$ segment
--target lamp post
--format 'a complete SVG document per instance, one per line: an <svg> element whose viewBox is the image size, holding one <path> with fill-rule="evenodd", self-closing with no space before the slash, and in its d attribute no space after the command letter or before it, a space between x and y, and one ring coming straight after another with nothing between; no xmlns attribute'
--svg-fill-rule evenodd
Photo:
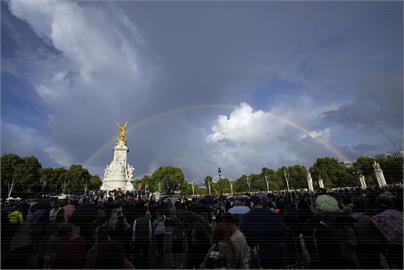
<svg viewBox="0 0 404 270"><path fill-rule="evenodd" d="M222 196L223 192L223 190L221 178L221 170L219 166L218 171L220 186L220 196Z"/></svg>
<svg viewBox="0 0 404 270"><path fill-rule="evenodd" d="M251 193L251 181L248 175L247 177L247 184L249 189L249 193Z"/></svg>

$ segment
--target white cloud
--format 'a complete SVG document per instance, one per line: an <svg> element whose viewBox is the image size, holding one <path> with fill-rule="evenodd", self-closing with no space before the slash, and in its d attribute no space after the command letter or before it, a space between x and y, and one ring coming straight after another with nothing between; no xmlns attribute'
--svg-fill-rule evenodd
<svg viewBox="0 0 404 270"><path fill-rule="evenodd" d="M67 168L74 163L74 159L67 153L67 151L60 147L54 146L52 147L46 148L45 151L49 156L52 160L56 161L58 164Z"/></svg>
<svg viewBox="0 0 404 270"><path fill-rule="evenodd" d="M309 136L315 139L319 139L323 141L328 142L330 141L330 137L331 133L330 128L326 128L323 130L314 130L310 131L306 134L304 134L302 135L302 139L306 137L307 136Z"/></svg>
<svg viewBox="0 0 404 270"><path fill-rule="evenodd" d="M330 128L326 128L322 130L310 130L298 127L309 126L316 122L319 114L322 110L326 110L328 106L317 106L315 110L312 109L312 102L306 97L301 98L296 98L298 103L302 106L297 107L289 106L289 103L280 103L275 106L269 111L255 110L247 103L242 103L231 112L229 116L219 115L206 138L208 144L213 153L213 157L215 161L234 175L250 172L257 171L264 166L276 167L289 163L297 162L310 165L314 162L314 158L320 153L325 153L329 154L330 150L316 140L320 139L328 142L332 133Z"/></svg>
<svg viewBox="0 0 404 270"><path fill-rule="evenodd" d="M11 13L20 19L26 21L37 35L56 50L42 48L34 51L17 50L14 60L24 72L24 79L30 81L46 105L51 117L42 131L53 143L51 148L45 148L47 153L58 163L63 164L70 162L83 162L88 156L106 137L93 134L105 134L110 135L115 123L125 119L130 120L139 108L133 105L149 88L151 65L147 64L142 54L146 44L132 21L117 6L104 3L97 5L88 5L80 2L47 0L10 0L9 5ZM68 158L61 157L62 152ZM18 48L24 48L22 44Z"/></svg>

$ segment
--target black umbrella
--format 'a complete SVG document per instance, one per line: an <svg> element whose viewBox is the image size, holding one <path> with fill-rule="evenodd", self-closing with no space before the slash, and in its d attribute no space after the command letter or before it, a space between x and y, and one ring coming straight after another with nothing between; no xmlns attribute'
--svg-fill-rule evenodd
<svg viewBox="0 0 404 270"><path fill-rule="evenodd" d="M96 219L97 213L97 209L95 205L85 205L76 209L73 214L71 218L71 222L78 226L87 225Z"/></svg>
<svg viewBox="0 0 404 270"><path fill-rule="evenodd" d="M264 243L269 242L279 242L282 240L283 234L285 230L285 226L281 216L277 215L268 208L254 208L249 212L243 215L242 216L240 222L240 229L244 234L248 242L252 245Z"/></svg>
<svg viewBox="0 0 404 270"><path fill-rule="evenodd" d="M209 222L204 218L196 213L192 211L186 210L178 209L176 214L182 217L185 223L198 223L201 225L205 232L208 236L210 238L211 233L212 229Z"/></svg>

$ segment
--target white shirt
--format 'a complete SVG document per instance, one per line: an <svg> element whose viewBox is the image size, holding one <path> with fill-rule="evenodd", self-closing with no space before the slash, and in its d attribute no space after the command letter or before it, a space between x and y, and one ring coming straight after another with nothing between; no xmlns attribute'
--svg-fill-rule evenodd
<svg viewBox="0 0 404 270"><path fill-rule="evenodd" d="M242 266L244 269L248 268L248 245L244 235L243 234L240 230L236 229L232 236L231 235L231 240L234 245L236 248L236 249L240 250Z"/></svg>

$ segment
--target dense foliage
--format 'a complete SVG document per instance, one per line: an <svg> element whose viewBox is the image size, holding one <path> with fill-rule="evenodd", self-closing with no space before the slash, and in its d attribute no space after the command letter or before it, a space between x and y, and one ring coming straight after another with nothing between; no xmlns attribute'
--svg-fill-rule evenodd
<svg viewBox="0 0 404 270"><path fill-rule="evenodd" d="M208 176L203 180L204 188L197 185L198 180L193 183L185 178L183 171L179 167L163 166L154 171L152 175L145 175L133 182L135 189L140 190L158 191L171 194L177 191L187 195L196 194L226 194L231 193L231 186L234 193L261 191L267 190L267 178L269 190L286 190L286 179L288 179L290 189L298 189L307 188L307 171L311 173L315 188L318 188L318 180L321 176L324 181L325 188L353 186L359 185L358 177L359 173L363 174L369 186L376 184L373 162L377 161L383 171L388 184L392 184L403 180L403 158L388 156L379 158L359 157L351 166L347 166L334 158L324 157L318 158L310 169L300 165L282 167L275 170L264 167L257 174L243 175L236 179L231 180L224 177L220 179ZM3 154L1 158L1 191L2 197L6 197L13 182L14 183L12 196L28 197L46 193L50 194L71 193L83 193L85 189L98 190L102 182L98 176L92 175L80 165L74 164L68 169L64 168L43 168L38 159L32 156L20 157L14 154Z"/></svg>
<svg viewBox="0 0 404 270"><path fill-rule="evenodd" d="M102 183L98 176L93 176L84 168L80 165L74 164L68 169L62 168L43 168L37 158L32 156L24 157L20 157L14 154L5 154L1 156L1 195L3 198L8 196L8 193L12 186L12 192L11 196L27 197L32 196L36 196L44 194L59 194L63 192L68 193L82 193L86 189L98 189Z"/></svg>

